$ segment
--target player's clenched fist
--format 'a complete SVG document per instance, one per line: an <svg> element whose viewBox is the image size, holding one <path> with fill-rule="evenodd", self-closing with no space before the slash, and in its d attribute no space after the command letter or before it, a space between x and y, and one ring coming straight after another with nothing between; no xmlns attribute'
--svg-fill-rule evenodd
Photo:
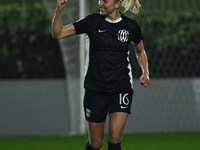
<svg viewBox="0 0 200 150"><path fill-rule="evenodd" d="M57 0L57 8L58 10L62 10L65 6L68 0Z"/></svg>
<svg viewBox="0 0 200 150"><path fill-rule="evenodd" d="M139 80L142 85L146 87L150 85L150 82L149 75L145 74L143 74L140 78Z"/></svg>

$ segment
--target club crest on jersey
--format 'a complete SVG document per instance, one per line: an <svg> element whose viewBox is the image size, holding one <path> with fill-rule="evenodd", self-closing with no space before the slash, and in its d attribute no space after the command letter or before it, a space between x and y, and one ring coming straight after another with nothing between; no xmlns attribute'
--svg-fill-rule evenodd
<svg viewBox="0 0 200 150"><path fill-rule="evenodd" d="M91 110L87 108L86 109L86 115L89 119L91 116Z"/></svg>
<svg viewBox="0 0 200 150"><path fill-rule="evenodd" d="M119 30L118 33L118 40L122 42L127 42L129 37L129 32L127 30L123 29L124 30Z"/></svg>

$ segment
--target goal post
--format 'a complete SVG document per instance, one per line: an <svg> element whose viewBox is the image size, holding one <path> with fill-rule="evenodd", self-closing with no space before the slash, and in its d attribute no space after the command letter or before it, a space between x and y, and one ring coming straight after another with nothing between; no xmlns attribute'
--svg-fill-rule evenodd
<svg viewBox="0 0 200 150"><path fill-rule="evenodd" d="M59 45L61 52L65 70L66 76L67 98L69 98L65 101L67 101L69 105L69 109L70 123L69 121L70 127L70 133L68 133L72 135L77 134L85 134L86 132L86 123L83 110L83 106L84 90L83 86L84 78L85 53L85 35L81 35L79 36L74 36L66 38L59 40ZM62 10L62 19L63 25L64 25L75 22L81 18L85 17L87 12L86 5L86 0L69 0L66 6L67 7ZM42 0L47 10L51 17L52 19L56 8L56 0Z"/></svg>
<svg viewBox="0 0 200 150"><path fill-rule="evenodd" d="M85 121L83 105L81 104L83 104L84 94L83 83L84 85L84 75L85 69L84 71L85 61L85 46L86 48L85 42L86 40L85 35L80 35L80 45L79 49L80 57L80 111L81 109L80 118L80 133L82 134L86 133L86 125ZM79 0L79 17L82 18L86 16L86 0Z"/></svg>

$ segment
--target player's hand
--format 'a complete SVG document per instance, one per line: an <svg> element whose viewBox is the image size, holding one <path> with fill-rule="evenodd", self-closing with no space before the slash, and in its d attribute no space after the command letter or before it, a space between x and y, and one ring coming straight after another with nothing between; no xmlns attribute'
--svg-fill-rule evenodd
<svg viewBox="0 0 200 150"><path fill-rule="evenodd" d="M61 10L65 7L67 2L69 1L67 0L57 0L57 10Z"/></svg>
<svg viewBox="0 0 200 150"><path fill-rule="evenodd" d="M142 74L142 75L139 80L141 85L144 85L142 86L148 87L150 85L150 81L149 76L148 74Z"/></svg>

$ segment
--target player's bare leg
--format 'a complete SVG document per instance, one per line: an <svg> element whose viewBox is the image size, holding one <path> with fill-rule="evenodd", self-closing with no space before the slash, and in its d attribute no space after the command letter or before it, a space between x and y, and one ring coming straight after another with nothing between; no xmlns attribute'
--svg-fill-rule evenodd
<svg viewBox="0 0 200 150"><path fill-rule="evenodd" d="M89 149L93 150L97 150L99 149L103 146L104 140L104 126L105 122L99 123L92 122L88 122L89 134L89 144L91 148Z"/></svg>
<svg viewBox="0 0 200 150"><path fill-rule="evenodd" d="M128 117L128 113L118 112L113 112L115 113L111 113L109 117L109 133L108 142L109 142L108 146L108 150L121 150L121 141L124 128Z"/></svg>

